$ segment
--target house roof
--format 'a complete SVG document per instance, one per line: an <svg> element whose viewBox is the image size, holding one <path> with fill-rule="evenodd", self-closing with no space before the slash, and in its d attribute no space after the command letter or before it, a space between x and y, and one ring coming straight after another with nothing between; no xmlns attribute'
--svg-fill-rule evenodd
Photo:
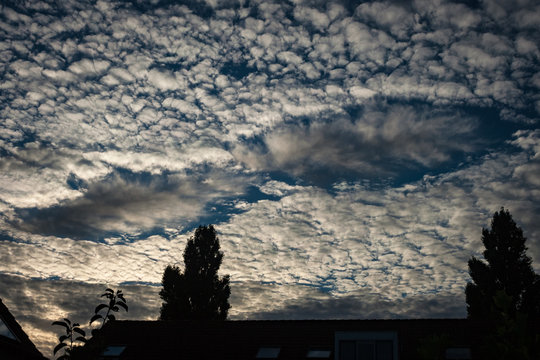
<svg viewBox="0 0 540 360"><path fill-rule="evenodd" d="M204 359L256 359L258 354L270 354L279 349L278 359L306 359L309 351L321 351L317 354L330 354L327 358L334 359L335 337L336 333L369 332L391 332L396 334L400 343L400 359L415 358L419 342L431 335L444 333L452 338L455 346L470 346L486 324L463 319L427 319L425 320L302 320L260 321L186 321L177 322L155 321L116 321L108 323L92 340L87 346L94 347L94 355L98 357L108 348L113 355L121 359L156 359L161 358Z"/></svg>
<svg viewBox="0 0 540 360"><path fill-rule="evenodd" d="M19 359L23 360L38 359L45 359L29 338L22 328L5 305L0 298L0 357L3 359Z"/></svg>

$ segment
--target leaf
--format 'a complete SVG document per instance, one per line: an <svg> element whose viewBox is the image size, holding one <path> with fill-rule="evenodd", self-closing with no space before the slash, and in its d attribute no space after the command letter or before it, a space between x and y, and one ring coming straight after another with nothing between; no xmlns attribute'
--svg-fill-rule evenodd
<svg viewBox="0 0 540 360"><path fill-rule="evenodd" d="M109 313L108 318L110 321L114 321L115 320L115 316L112 314L110 314Z"/></svg>
<svg viewBox="0 0 540 360"><path fill-rule="evenodd" d="M84 330L81 329L77 327L73 328L73 331L78 333L83 336L85 336L86 335Z"/></svg>
<svg viewBox="0 0 540 360"><path fill-rule="evenodd" d="M121 300L126 303L127 302L122 294L118 294L120 295L117 295L117 298Z"/></svg>
<svg viewBox="0 0 540 360"><path fill-rule="evenodd" d="M51 324L54 325L64 326L67 329L65 330L69 330L69 327L65 322L61 321L55 321Z"/></svg>
<svg viewBox="0 0 540 360"><path fill-rule="evenodd" d="M124 308L127 313L128 311L128 306L123 302L117 302L116 305Z"/></svg>
<svg viewBox="0 0 540 360"><path fill-rule="evenodd" d="M67 335L62 335L59 337L59 341L60 343L69 338Z"/></svg>
<svg viewBox="0 0 540 360"><path fill-rule="evenodd" d="M103 316L99 314L97 314L93 316L90 320L90 325L95 321L99 319L103 319Z"/></svg>
<svg viewBox="0 0 540 360"><path fill-rule="evenodd" d="M71 321L67 318L64 318L64 320L67 324L71 325Z"/></svg>
<svg viewBox="0 0 540 360"><path fill-rule="evenodd" d="M102 297L106 296L104 297L110 298L114 297L114 291L112 289L108 288L104 291L106 292L102 294L101 297Z"/></svg>
<svg viewBox="0 0 540 360"><path fill-rule="evenodd" d="M85 337L81 336L80 336L76 338L75 341L79 341L85 343L87 342L87 339Z"/></svg>
<svg viewBox="0 0 540 360"><path fill-rule="evenodd" d="M96 314L101 310L108 307L109 306L105 304L101 304L99 305L95 308L95 312Z"/></svg>
<svg viewBox="0 0 540 360"><path fill-rule="evenodd" d="M118 312L119 310L118 306L114 305L116 306L114 306L110 309L115 312Z"/></svg>
<svg viewBox="0 0 540 360"><path fill-rule="evenodd" d="M54 356L59 350L60 350L66 346L67 346L67 344L62 342L55 346L54 350L53 351Z"/></svg>

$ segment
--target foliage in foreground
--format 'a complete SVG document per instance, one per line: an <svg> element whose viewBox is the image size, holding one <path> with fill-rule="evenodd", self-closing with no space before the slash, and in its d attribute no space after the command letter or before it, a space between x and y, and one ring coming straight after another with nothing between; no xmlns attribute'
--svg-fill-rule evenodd
<svg viewBox="0 0 540 360"><path fill-rule="evenodd" d="M107 288L104 293L100 296L109 299L108 305L103 303L98 305L95 309L95 313L90 320L90 325L95 321L101 320L100 330L107 321L113 321L117 318L110 312L118 312L122 307L127 313L128 307L126 301L123 295L122 290L117 290L115 294L113 289ZM99 313L106 310L105 316Z"/></svg>
<svg viewBox="0 0 540 360"><path fill-rule="evenodd" d="M59 343L54 347L53 354L55 357L60 351L61 355L56 360L62 360L71 359L78 348L83 345L88 341L85 331L81 329L79 323L73 323L67 318L65 318L61 321L55 321L51 324L54 325L65 327L65 333L59 336ZM122 307L127 313L128 309L122 290L117 290L115 294L113 289L107 288L101 297L105 297L109 300L108 303L99 304L95 309L95 313L90 320L89 325L90 325L95 321L101 320L100 330L106 322L115 320L115 316L110 312L118 312ZM100 314L105 311L105 315Z"/></svg>
<svg viewBox="0 0 540 360"><path fill-rule="evenodd" d="M70 359L75 344L80 343L84 344L88 340L85 338L86 334L85 331L80 328L80 324L76 323L72 323L68 318L64 318L63 321L55 321L51 324L54 325L63 326L65 329L65 334L59 335L59 344L54 347L53 353L54 357L60 350L64 350L63 354L56 359L61 360Z"/></svg>

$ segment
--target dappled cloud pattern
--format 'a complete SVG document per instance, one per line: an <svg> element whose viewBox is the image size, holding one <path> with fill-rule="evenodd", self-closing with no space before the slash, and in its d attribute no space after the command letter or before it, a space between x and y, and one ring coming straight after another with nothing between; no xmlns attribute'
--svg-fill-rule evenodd
<svg viewBox="0 0 540 360"><path fill-rule="evenodd" d="M49 322L69 315L84 321L104 285L123 288L130 305L129 318L157 318L159 306L157 295L164 266L180 262L186 240L198 224L215 224L225 256L221 271L231 275L231 318L296 318L457 317L465 315L464 286L468 278L466 260L481 253L480 232L500 205L510 210L524 231L536 271L540 260L540 177L540 49L540 7L533 1L371 1L217 1L6 1L0 9L0 296L46 356L54 339Z"/></svg>

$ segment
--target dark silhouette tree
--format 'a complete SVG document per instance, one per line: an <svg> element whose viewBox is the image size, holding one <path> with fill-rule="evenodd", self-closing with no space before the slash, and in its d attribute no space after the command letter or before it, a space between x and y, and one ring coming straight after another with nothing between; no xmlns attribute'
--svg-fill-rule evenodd
<svg viewBox="0 0 540 360"><path fill-rule="evenodd" d="M59 335L59 343L55 347L53 351L53 355L56 356L59 351L62 350L64 351L62 355L57 358L57 360L63 360L70 359L76 343L86 343L87 339L84 337L86 336L85 331L81 329L79 323L72 323L67 317L61 321L55 321L51 324L54 325L63 326L65 329L65 334Z"/></svg>
<svg viewBox="0 0 540 360"><path fill-rule="evenodd" d="M513 302L511 297L502 290L499 290L493 298L494 306L494 316L491 329L486 333L483 341L480 345L479 359L494 360L520 359L527 360L540 359L540 336L534 329L529 327L529 322L525 313L513 309Z"/></svg>
<svg viewBox="0 0 540 360"><path fill-rule="evenodd" d="M468 262L469 270L472 281L466 285L466 297L468 317L479 319L493 319L497 317L496 313L495 297L501 290L511 298L511 304L508 310L514 316L518 311L526 315L530 318L536 318L540 316L540 276L534 273L531 263L531 258L526 255L527 248L525 244L526 239L523 235L522 229L517 226L508 210L501 208L500 212L495 212L491 224L491 229L482 229L482 241L486 250L482 253L487 263L473 256Z"/></svg>
<svg viewBox="0 0 540 360"><path fill-rule="evenodd" d="M160 315L160 320L189 320L194 319L225 320L230 306L228 299L230 295L229 276L218 277L218 271L223 259L223 254L220 250L219 240L213 225L199 226L196 230L194 236L189 239L183 254L185 267L183 274L177 266L167 266L164 272L162 282L163 287L159 294L163 302Z"/></svg>

